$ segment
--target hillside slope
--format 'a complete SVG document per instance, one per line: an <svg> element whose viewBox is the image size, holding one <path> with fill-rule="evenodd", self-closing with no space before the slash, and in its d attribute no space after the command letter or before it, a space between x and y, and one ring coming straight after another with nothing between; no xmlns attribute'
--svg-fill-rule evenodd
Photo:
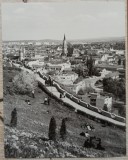
<svg viewBox="0 0 128 160"><path fill-rule="evenodd" d="M6 157L20 157L24 158L47 157L102 157L125 156L125 147L126 149L125 143L126 141L125 136L125 132L117 128L112 128L108 126L104 127L99 123L89 119L86 117L78 114L68 108L57 102L52 98L49 105L44 105L43 103L44 99L47 95L39 88L36 89L35 94L36 95L35 99L27 95L20 95L13 93L13 90L9 92L12 86L12 78L20 71L10 70L4 70L4 109L5 131L5 151ZM106 151L103 151L91 148L84 148L83 146L85 139L85 137L80 136L80 132L87 131L87 128L80 127L86 123L93 125L96 131L89 131L89 135L99 137L102 139L102 144ZM56 120L57 126L57 143L48 140L48 135L49 123L52 116L54 116ZM67 134L65 142L60 137L59 132L61 124L62 118L67 118L66 124L67 130ZM11 113L15 106L17 109L18 119L18 123L16 128L12 128L9 126L11 117ZM30 100L31 105L29 105L25 102L26 98Z"/></svg>

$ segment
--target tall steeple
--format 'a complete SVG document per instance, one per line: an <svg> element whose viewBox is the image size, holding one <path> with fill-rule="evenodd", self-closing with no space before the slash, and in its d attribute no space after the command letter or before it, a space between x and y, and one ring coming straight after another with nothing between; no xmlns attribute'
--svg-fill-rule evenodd
<svg viewBox="0 0 128 160"><path fill-rule="evenodd" d="M67 56L67 46L66 37L64 33L63 45L62 48L62 52L61 56Z"/></svg>
<svg viewBox="0 0 128 160"><path fill-rule="evenodd" d="M64 33L64 40L66 40L65 35Z"/></svg>

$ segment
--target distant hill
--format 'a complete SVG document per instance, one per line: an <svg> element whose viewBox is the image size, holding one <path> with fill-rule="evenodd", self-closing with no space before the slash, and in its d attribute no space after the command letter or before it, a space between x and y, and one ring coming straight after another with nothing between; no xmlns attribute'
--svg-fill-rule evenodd
<svg viewBox="0 0 128 160"><path fill-rule="evenodd" d="M104 37L106 38L98 38L92 39L88 39L78 40L80 39L76 40L70 40L70 42L77 43L88 43L91 42L89 43L94 42L110 42L117 41L115 42L120 41L125 41L125 37L110 37L108 38Z"/></svg>
<svg viewBox="0 0 128 160"><path fill-rule="evenodd" d="M125 41L125 37L106 37L108 38L104 37L106 38L97 38L91 39L93 38L87 39L76 39L72 40L68 39L70 40L67 39L67 42L69 42L73 44L82 44L96 42L118 42ZM62 44L62 40L48 39L44 39L42 40L22 40L8 41L3 41L6 42L42 42L42 43L46 42L50 44L54 44L52 43L57 44Z"/></svg>

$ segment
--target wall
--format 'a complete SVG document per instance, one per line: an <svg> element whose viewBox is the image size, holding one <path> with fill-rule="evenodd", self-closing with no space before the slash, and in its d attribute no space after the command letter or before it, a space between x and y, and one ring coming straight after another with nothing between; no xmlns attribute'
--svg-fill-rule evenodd
<svg viewBox="0 0 128 160"><path fill-rule="evenodd" d="M97 97L96 102L96 107L100 108L98 109L103 109L104 103L104 99L102 99L99 97Z"/></svg>
<svg viewBox="0 0 128 160"><path fill-rule="evenodd" d="M88 103L82 101L70 94L68 92L61 88L57 82L53 81L53 84L57 89L60 93L62 93L66 92L66 97L70 98L71 100L75 102L84 107L88 108L88 109L103 115L103 116L108 117L115 120L120 122L124 122L124 124L126 120L125 119L125 118L118 116L114 114L112 114L108 112L101 109L99 111L98 107L95 107L89 104L86 104ZM39 73L40 77L45 78L43 79L47 79L47 77L42 75L42 74ZM57 97L56 97L59 101L61 99ZM75 109L74 107L70 105L70 107ZM45 88L47 87L43 86L41 86ZM118 126L122 127L118 124L117 126ZM108 123L112 123L110 122L108 121ZM68 105L70 104L65 104ZM93 117L95 117L94 115Z"/></svg>

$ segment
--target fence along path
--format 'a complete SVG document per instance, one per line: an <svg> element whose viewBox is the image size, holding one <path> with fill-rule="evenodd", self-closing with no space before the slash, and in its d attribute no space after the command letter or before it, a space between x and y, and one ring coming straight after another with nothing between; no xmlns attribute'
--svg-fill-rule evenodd
<svg viewBox="0 0 128 160"><path fill-rule="evenodd" d="M65 96L65 98L61 98L64 103L67 103L73 107L74 107L74 109L81 111L89 115L99 119L102 120L104 120L116 125L119 126L125 127L126 126L125 122L120 122L111 118L105 116L100 114L100 113L95 112L87 108L86 108L75 102L69 98ZM56 87L52 86L45 86L49 92L50 92L58 98L60 98L60 93L57 89ZM44 85L45 85L45 81L41 76L40 78L39 74L36 74L37 80L39 82ZM34 72L29 69L22 67L20 68L29 72ZM43 76L40 72L39 73Z"/></svg>

